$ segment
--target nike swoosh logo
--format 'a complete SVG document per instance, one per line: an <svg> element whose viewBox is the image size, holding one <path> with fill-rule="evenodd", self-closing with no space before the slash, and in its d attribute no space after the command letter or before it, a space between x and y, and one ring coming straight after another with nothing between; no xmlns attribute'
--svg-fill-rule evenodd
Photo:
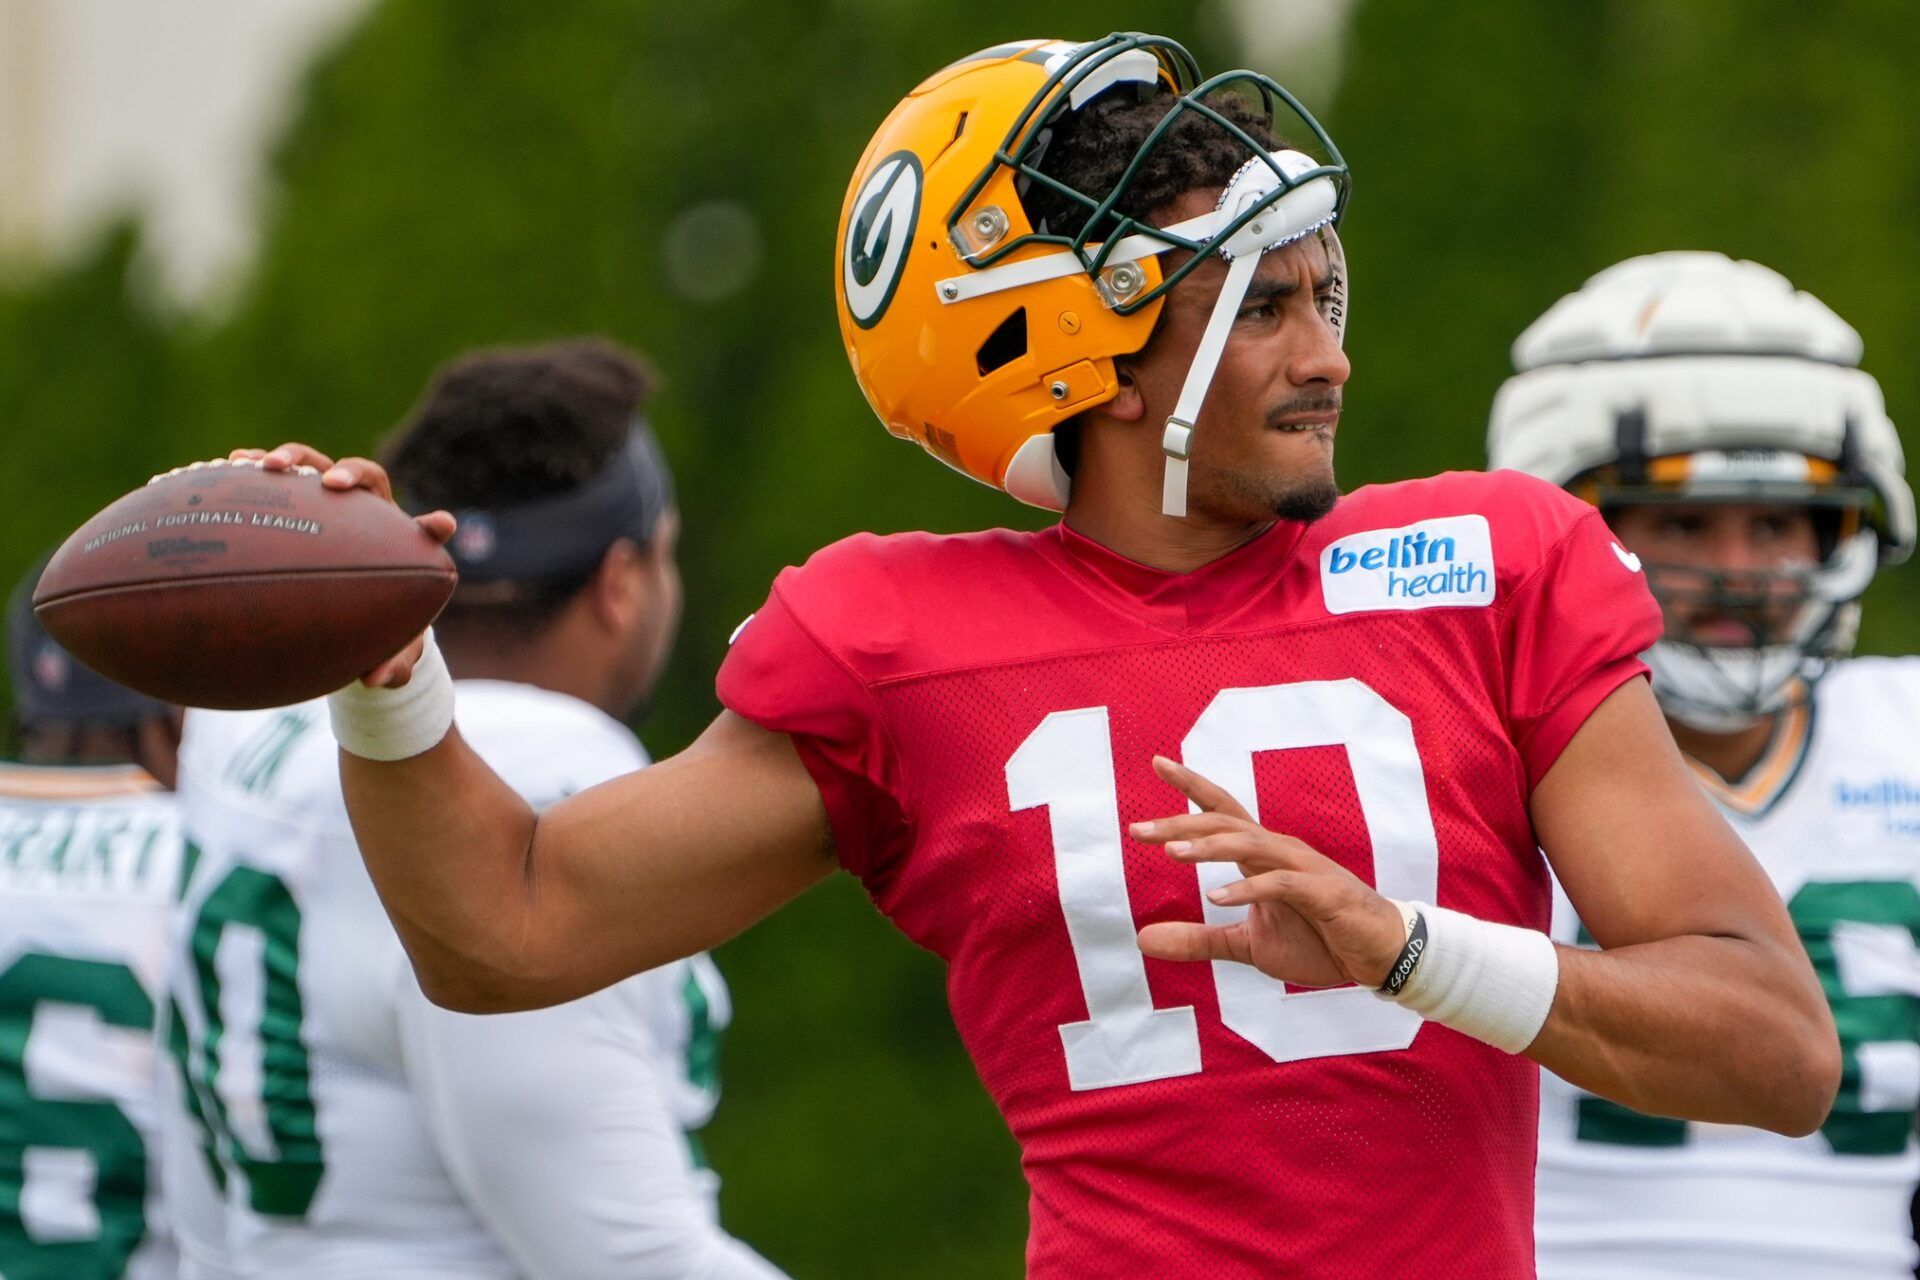
<svg viewBox="0 0 1920 1280"><path fill-rule="evenodd" d="M1639 573L1642 569L1641 559L1635 554L1628 552L1617 542L1612 542L1611 548L1618 559L1630 572Z"/></svg>

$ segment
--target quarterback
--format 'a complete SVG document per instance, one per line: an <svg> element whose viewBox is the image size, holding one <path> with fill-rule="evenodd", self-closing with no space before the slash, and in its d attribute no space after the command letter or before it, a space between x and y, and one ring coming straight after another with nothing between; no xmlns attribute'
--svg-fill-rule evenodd
<svg viewBox="0 0 1920 1280"><path fill-rule="evenodd" d="M1920 1175L1914 1132L1920 1077L1920 659L1849 658L1862 594L1879 566L1907 558L1915 542L1914 506L1899 444L1855 332L1821 303L1762 266L1707 253L1665 253L1617 264L1556 305L1514 344L1518 372L1495 401L1490 460L1561 484L1601 508L1663 605L1666 632L1649 654L1655 694L1692 768L1777 886L1819 976L1839 1029L1845 1075L1836 1105L1817 1133L1795 1137L1645 1114L1594 1096L1552 1075L1544 1077L1537 1224L1540 1275L1552 1280L1778 1277L1782 1280L1903 1280L1915 1271L1908 1207ZM1559 893L1553 935L1569 944L1599 936Z"/></svg>
<svg viewBox="0 0 1920 1280"><path fill-rule="evenodd" d="M1594 510L1534 478L1454 475L1338 495L1331 460L1347 372L1343 161L1285 89L1251 71L1204 79L1185 50L1159 36L1117 35L1084 44L1030 41L983 50L931 75L882 124L855 172L841 219L836 298L854 375L885 425L966 474L1066 516L1041 534L856 536L783 573L720 669L721 716L685 753L535 815L456 733L441 661L423 642L332 698L348 803L375 881L431 997L462 1009L507 1010L563 1000L722 940L843 866L908 937L945 958L957 1027L1018 1142L1032 1195L1027 1271L1035 1277L1376 1276L1443 1257L1455 1275L1531 1275L1537 1060L1591 1091L1658 1112L1808 1133L1823 1119L1840 1075L1831 1018L1776 895L1674 751L1636 656L1658 636L1659 612ZM1543 848L1611 952L1590 954L1550 943ZM326 462L331 485L386 488L378 468L283 445L270 463Z"/></svg>

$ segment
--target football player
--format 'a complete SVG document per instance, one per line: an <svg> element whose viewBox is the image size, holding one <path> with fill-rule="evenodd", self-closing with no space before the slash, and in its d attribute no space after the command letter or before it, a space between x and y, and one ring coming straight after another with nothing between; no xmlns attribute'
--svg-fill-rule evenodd
<svg viewBox="0 0 1920 1280"><path fill-rule="evenodd" d="M168 1280L176 1274L174 1249L161 1208L159 1129L168 919L183 852L172 786L178 730L176 710L126 689L83 667L40 627L30 605L37 569L13 593L7 611L7 657L14 706L16 763L0 763L0 1276L16 1280Z"/></svg>
<svg viewBox="0 0 1920 1280"><path fill-rule="evenodd" d="M221 1248L244 1277L379 1277L383 1280L721 1280L771 1280L780 1273L717 1226L716 1188L692 1138L716 1103L715 1038L728 1020L727 990L704 954L664 965L563 1006L496 1019L446 1012L422 997L355 850L324 705L316 702L280 711L190 714L183 753L182 810L195 861L186 897L180 1001L190 1091L180 1117L199 1135L202 1179L224 1184L228 1209ZM646 378L631 357L599 343L477 353L443 370L387 449L394 476L421 501L462 510L462 535L451 546L462 580L439 624L469 740L534 809L647 764L640 745L616 717L640 705L658 677L678 625L681 591L674 555L678 521L668 468L640 412Z"/></svg>
<svg viewBox="0 0 1920 1280"><path fill-rule="evenodd" d="M1774 881L1819 975L1839 1029L1845 1073L1836 1106L1815 1134L1796 1137L1651 1115L1591 1095L1551 1075L1544 1079L1537 1222L1540 1274L1550 1280L1709 1277L1889 1280L1914 1274L1908 1207L1920 1174L1914 1130L1920 1068L1920 659L1850 658L1862 593L1879 567L1905 559L1915 545L1914 507L1899 442L1874 379L1860 368L1861 338L1832 311L1767 268L1712 253L1671 253L1636 258L1607 269L1555 305L1515 342L1517 373L1500 392L1491 420L1490 461L1556 482L1601 509L1663 606L1664 634L1648 653L1654 692L1689 765ZM1563 894L1556 899L1554 934L1564 942L1591 941Z"/></svg>
<svg viewBox="0 0 1920 1280"><path fill-rule="evenodd" d="M970 476L1066 514L1047 531L850 538L781 575L719 672L723 715L681 756L536 813L464 742L435 647L411 647L331 699L348 801L376 883L431 997L457 1008L507 1010L560 1001L726 938L843 865L908 936L946 959L955 1022L1020 1145L1031 1189L1031 1276L1383 1275L1400 1268L1492 1277L1530 1274L1538 1061L1599 1093L1670 1113L1811 1132L1840 1078L1832 1021L1777 895L1678 758L1642 674L1659 611L1592 508L1529 476L1454 475L1338 495L1331 460L1345 380L1346 267L1336 231L1348 175L1329 139L1278 84L1250 71L1207 79L1172 40L1128 33L1083 44L1031 41L985 49L936 72L893 110L859 161L842 214L836 280L842 331L858 382L885 425ZM1610 953L1555 948L1542 845ZM378 468L283 445L269 465L325 464L328 485L387 488Z"/></svg>

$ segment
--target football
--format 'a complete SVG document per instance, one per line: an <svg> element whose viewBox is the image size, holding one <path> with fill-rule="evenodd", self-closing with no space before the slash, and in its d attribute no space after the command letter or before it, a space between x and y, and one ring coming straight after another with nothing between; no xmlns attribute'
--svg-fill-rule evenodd
<svg viewBox="0 0 1920 1280"><path fill-rule="evenodd" d="M176 704L217 709L255 709L299 702L340 688L396 652L433 620L452 593L458 575L450 557L400 509L372 492L323 490L317 471L266 472L257 462L216 461L175 469L112 503L75 532L50 559L34 594L35 612L49 633L90 668L133 689Z"/></svg>

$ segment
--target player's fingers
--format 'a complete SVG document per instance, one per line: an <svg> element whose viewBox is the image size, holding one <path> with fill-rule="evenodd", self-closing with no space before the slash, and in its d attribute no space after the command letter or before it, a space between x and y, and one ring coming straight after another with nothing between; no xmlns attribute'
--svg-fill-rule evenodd
<svg viewBox="0 0 1920 1280"><path fill-rule="evenodd" d="M267 451L259 448L237 448L230 451L228 457L229 461L258 461L264 458Z"/></svg>
<svg viewBox="0 0 1920 1280"><path fill-rule="evenodd" d="M1240 832L1231 832L1196 839L1169 841L1164 847L1168 855L1183 863L1230 862L1264 869L1287 864L1258 836Z"/></svg>
<svg viewBox="0 0 1920 1280"><path fill-rule="evenodd" d="M1312 872L1295 869L1276 869L1258 873L1208 892L1207 899L1219 906L1251 905L1257 903L1281 903L1294 907L1309 919L1318 916L1332 903L1333 889Z"/></svg>
<svg viewBox="0 0 1920 1280"><path fill-rule="evenodd" d="M1163 846L1169 855L1182 862L1232 862L1252 871L1276 869L1303 871L1317 871L1327 862L1322 856L1297 839L1257 829L1251 831L1239 830L1189 840L1170 840Z"/></svg>
<svg viewBox="0 0 1920 1280"><path fill-rule="evenodd" d="M1179 790L1204 811L1220 813L1243 819L1251 819L1245 809L1226 791L1198 773L1175 761L1163 756L1155 756L1152 763L1156 773L1161 779Z"/></svg>
<svg viewBox="0 0 1920 1280"><path fill-rule="evenodd" d="M450 513L444 510L437 510L415 517L416 522L437 544L444 545L451 540L457 528L456 518Z"/></svg>
<svg viewBox="0 0 1920 1280"><path fill-rule="evenodd" d="M287 471L299 466L307 466L324 472L334 464L329 456L310 446L295 442L289 442L259 454L258 459L267 471Z"/></svg>
<svg viewBox="0 0 1920 1280"><path fill-rule="evenodd" d="M1158 922L1146 926L1139 931L1137 940L1140 950L1149 957L1181 961L1232 960L1251 964L1251 945L1245 925L1238 923L1226 926L1211 926L1190 922Z"/></svg>
<svg viewBox="0 0 1920 1280"><path fill-rule="evenodd" d="M362 677L362 683L369 687L390 689L402 687L410 681L412 671L413 661L407 658L395 657L375 668Z"/></svg>
<svg viewBox="0 0 1920 1280"><path fill-rule="evenodd" d="M1132 823L1128 832L1143 843L1162 844L1172 840L1188 840L1225 833L1260 829L1247 820L1216 813L1176 814L1165 818Z"/></svg>
<svg viewBox="0 0 1920 1280"><path fill-rule="evenodd" d="M323 469L322 484L335 490L366 489L390 501L394 498L390 480L384 468L372 460L358 457L347 457Z"/></svg>
<svg viewBox="0 0 1920 1280"><path fill-rule="evenodd" d="M362 678L362 683L370 687L381 688L396 688L404 686L410 679L414 665L419 660L424 648L424 636L416 638L404 649L367 673Z"/></svg>

